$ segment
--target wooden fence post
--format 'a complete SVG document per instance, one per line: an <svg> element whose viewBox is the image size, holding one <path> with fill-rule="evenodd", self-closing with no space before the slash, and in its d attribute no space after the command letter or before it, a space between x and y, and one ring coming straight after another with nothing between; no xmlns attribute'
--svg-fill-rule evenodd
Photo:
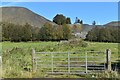
<svg viewBox="0 0 120 80"><path fill-rule="evenodd" d="M35 58L34 60L35 55L35 51L32 47L32 71L35 72L36 71L35 68L35 63L34 65L35 62Z"/></svg>
<svg viewBox="0 0 120 80"><path fill-rule="evenodd" d="M111 71L111 50L110 49L106 49L106 63L107 67L106 65L108 71Z"/></svg>

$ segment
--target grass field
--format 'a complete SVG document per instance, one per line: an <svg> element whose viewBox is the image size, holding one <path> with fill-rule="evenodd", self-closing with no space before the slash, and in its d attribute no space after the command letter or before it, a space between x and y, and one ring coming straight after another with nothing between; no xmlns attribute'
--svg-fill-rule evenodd
<svg viewBox="0 0 120 80"><path fill-rule="evenodd" d="M111 60L112 58L112 63L115 63L118 59L118 43L107 43L91 42L84 42L87 43L87 46L83 47L85 46L74 45L64 44L66 43L61 44L58 42L21 42L17 43L13 42L2 42L3 59L3 77L8 78L13 78L13 77L15 78L19 77L23 78L40 77L59 77L63 78L62 77L66 78L68 77L72 78L79 77L86 77L86 76L74 75L49 75L44 73L44 70L43 73L39 72L37 73L33 73L31 72L32 68L32 56L31 58L32 48L33 48L37 51L41 52L45 51L43 52L66 52L70 51L68 52L81 51L79 50L86 51L91 51L91 50L104 52L107 49L111 49L112 53ZM15 58L19 58L20 59L15 59ZM26 70L26 69L30 69L31 70ZM87 76L87 77L91 77L89 76ZM17 65L17 69L16 67Z"/></svg>
<svg viewBox="0 0 120 80"><path fill-rule="evenodd" d="M35 48L39 50L43 50L46 51L50 49L52 50L52 48L55 48L54 51L62 51L60 50L65 51L70 51L83 50L81 49L87 50L91 50L91 49L95 50L104 51L106 49L110 49L115 52L118 52L118 43L106 43L92 42L86 42L88 43L88 47L85 47L87 48L76 46L78 47L74 46L76 47L62 46L64 47L58 46L56 48L56 45L60 42L21 42L17 43L13 42L3 42L2 45L2 49L3 51L7 49L11 49L15 47L21 48L24 49Z"/></svg>

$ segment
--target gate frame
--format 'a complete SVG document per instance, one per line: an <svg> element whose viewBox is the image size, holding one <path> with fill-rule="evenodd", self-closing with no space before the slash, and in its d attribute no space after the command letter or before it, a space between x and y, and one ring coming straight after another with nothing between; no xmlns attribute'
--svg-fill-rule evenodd
<svg viewBox="0 0 120 80"><path fill-rule="evenodd" d="M54 65L53 62L53 53L65 53L63 52L36 52L35 49L32 48L32 71L35 72L36 72L37 68L38 67L34 65L34 63L37 64L35 58L35 53L51 53L52 59L52 63L51 61L52 66L51 71L52 69L52 73L54 73L53 70L54 72L53 65ZM106 66L105 64L106 69L105 70L111 71L111 58L110 60L111 56L111 50L110 49L106 49L106 53L105 51L106 57ZM88 58L87 54L89 53L87 52L99 52L97 51L85 51L85 66L86 70L85 70L87 75L88 71L88 59L86 58ZM64 52L68 54L68 74L72 73L70 71L70 52Z"/></svg>

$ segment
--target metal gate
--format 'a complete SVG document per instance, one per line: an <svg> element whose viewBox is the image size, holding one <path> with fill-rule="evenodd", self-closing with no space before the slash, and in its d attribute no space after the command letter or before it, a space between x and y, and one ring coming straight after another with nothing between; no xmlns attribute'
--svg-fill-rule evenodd
<svg viewBox="0 0 120 80"><path fill-rule="evenodd" d="M37 71L45 73L56 74L88 74L86 73L92 74L97 72L97 73L105 70L106 68L105 64L106 62L106 56L104 52L96 51L86 51L70 52L35 52L34 48L32 53L33 63L33 71Z"/></svg>

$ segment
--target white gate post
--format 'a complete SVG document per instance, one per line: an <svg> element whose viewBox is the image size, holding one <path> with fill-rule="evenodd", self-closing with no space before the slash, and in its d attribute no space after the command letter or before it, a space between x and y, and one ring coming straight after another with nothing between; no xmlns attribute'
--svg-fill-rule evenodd
<svg viewBox="0 0 120 80"><path fill-rule="evenodd" d="M70 75L70 52L68 52L68 72Z"/></svg>
<svg viewBox="0 0 120 80"><path fill-rule="evenodd" d="M110 49L106 49L106 58L107 70L110 71L111 71L111 50Z"/></svg>
<svg viewBox="0 0 120 80"><path fill-rule="evenodd" d="M35 72L36 70L35 63L34 65L35 61L35 51L36 50L32 49L32 71ZM37 66L37 65L36 64L36 66Z"/></svg>

